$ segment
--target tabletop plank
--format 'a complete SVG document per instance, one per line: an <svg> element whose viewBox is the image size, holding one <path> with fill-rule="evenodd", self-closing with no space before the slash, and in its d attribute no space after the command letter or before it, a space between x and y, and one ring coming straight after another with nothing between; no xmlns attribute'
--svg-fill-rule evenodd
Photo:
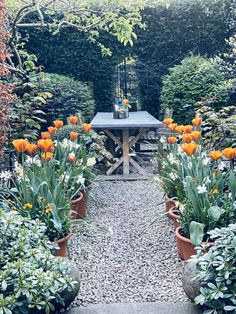
<svg viewBox="0 0 236 314"><path fill-rule="evenodd" d="M93 129L110 129L143 128L158 128L162 126L162 122L159 121L146 111L139 111L135 112L131 112L129 113L129 117L125 119L113 119L113 113L111 112L98 112L91 122Z"/></svg>

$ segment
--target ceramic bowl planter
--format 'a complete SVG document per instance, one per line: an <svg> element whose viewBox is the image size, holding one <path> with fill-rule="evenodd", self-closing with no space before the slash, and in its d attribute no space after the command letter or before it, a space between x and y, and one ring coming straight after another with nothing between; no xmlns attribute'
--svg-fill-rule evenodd
<svg viewBox="0 0 236 314"><path fill-rule="evenodd" d="M57 251L56 249L55 256L66 257L68 256L68 245L67 243L70 238L72 235L72 233L69 233L67 236L61 239L54 241L54 243L58 244L59 248Z"/></svg>
<svg viewBox="0 0 236 314"><path fill-rule="evenodd" d="M85 217L86 215L86 208L84 208L83 199L84 195L81 191L80 194L78 198L72 201L72 208L71 219L80 219Z"/></svg>
<svg viewBox="0 0 236 314"><path fill-rule="evenodd" d="M182 250L183 258L185 261L189 260L192 255L196 255L196 252L195 247L192 243L191 240L181 235L180 232L181 228L179 226L175 231L176 236L177 240L177 245L180 246L181 250ZM213 241L208 243L204 242L201 244L206 245L207 245L206 252L208 248L214 245Z"/></svg>

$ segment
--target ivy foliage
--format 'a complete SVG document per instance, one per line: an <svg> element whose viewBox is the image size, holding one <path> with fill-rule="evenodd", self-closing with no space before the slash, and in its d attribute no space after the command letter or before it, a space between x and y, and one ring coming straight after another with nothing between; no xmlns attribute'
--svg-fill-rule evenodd
<svg viewBox="0 0 236 314"><path fill-rule="evenodd" d="M174 110L173 114L177 122L184 123L190 122L195 113L196 107L196 103L204 99L210 98L215 100L213 105L217 108L219 108L226 104L229 99L228 90L231 86L232 82L225 79L224 75L221 72L216 63L200 56L189 56L183 60L180 64L170 69L170 74L166 76L164 80L160 98L162 111L164 112L165 108L170 108Z"/></svg>
<svg viewBox="0 0 236 314"><path fill-rule="evenodd" d="M38 82L37 89L40 97L47 97L48 99L47 105L45 108L47 119L47 125L52 124L53 120L59 119L63 119L67 116L73 115L79 112L83 114L85 121L89 121L94 112L95 104L90 87L85 83L77 81L72 78L61 75L45 73L40 78Z"/></svg>

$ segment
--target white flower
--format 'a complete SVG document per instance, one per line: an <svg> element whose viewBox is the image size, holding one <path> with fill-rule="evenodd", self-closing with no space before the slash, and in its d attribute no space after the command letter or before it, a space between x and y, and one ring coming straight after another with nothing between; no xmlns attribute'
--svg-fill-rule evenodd
<svg viewBox="0 0 236 314"><path fill-rule="evenodd" d="M185 209L185 205L179 202L180 201L175 201L175 207L181 211L182 213Z"/></svg>
<svg viewBox="0 0 236 314"><path fill-rule="evenodd" d="M198 194L208 193L207 192L207 190L205 185L201 185L203 186L198 186L197 188Z"/></svg>
<svg viewBox="0 0 236 314"><path fill-rule="evenodd" d="M202 160L204 166L207 166L210 160L210 158L206 157Z"/></svg>
<svg viewBox="0 0 236 314"><path fill-rule="evenodd" d="M22 178L24 173L23 170L23 168L21 164L17 161L16 160L14 164L15 172L18 176L18 178Z"/></svg>
<svg viewBox="0 0 236 314"><path fill-rule="evenodd" d="M166 139L163 135L160 139L161 144L162 143L166 143Z"/></svg>
<svg viewBox="0 0 236 314"><path fill-rule="evenodd" d="M88 158L87 163L88 166L91 167L95 165L96 163L96 158L94 157L90 158Z"/></svg>
<svg viewBox="0 0 236 314"><path fill-rule="evenodd" d="M4 180L8 180L11 179L12 175L13 174L9 171L2 171L0 174L0 179Z"/></svg>
<svg viewBox="0 0 236 314"><path fill-rule="evenodd" d="M222 171L226 168L227 168L228 163L223 161L222 161L218 163L218 168L221 172Z"/></svg>
<svg viewBox="0 0 236 314"><path fill-rule="evenodd" d="M171 172L169 175L172 180L175 180L179 177L173 172Z"/></svg>
<svg viewBox="0 0 236 314"><path fill-rule="evenodd" d="M76 183L79 184L84 185L85 181L85 177L84 179L83 175L81 175L77 177L77 179Z"/></svg>
<svg viewBox="0 0 236 314"><path fill-rule="evenodd" d="M171 153L167 156L167 157L171 165L172 164L176 164L178 162L174 155Z"/></svg>
<svg viewBox="0 0 236 314"><path fill-rule="evenodd" d="M210 178L208 176L205 178L205 182L206 184L211 182Z"/></svg>

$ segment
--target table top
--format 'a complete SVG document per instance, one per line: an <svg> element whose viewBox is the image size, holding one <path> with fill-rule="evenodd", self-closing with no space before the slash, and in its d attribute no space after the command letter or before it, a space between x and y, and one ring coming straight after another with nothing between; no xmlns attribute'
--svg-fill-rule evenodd
<svg viewBox="0 0 236 314"><path fill-rule="evenodd" d="M113 116L113 112L98 112L91 122L92 125L94 129L116 129L137 128L157 128L162 126L162 122L159 121L146 111L138 111L136 112L131 112L129 113L129 117L125 119L114 119Z"/></svg>

